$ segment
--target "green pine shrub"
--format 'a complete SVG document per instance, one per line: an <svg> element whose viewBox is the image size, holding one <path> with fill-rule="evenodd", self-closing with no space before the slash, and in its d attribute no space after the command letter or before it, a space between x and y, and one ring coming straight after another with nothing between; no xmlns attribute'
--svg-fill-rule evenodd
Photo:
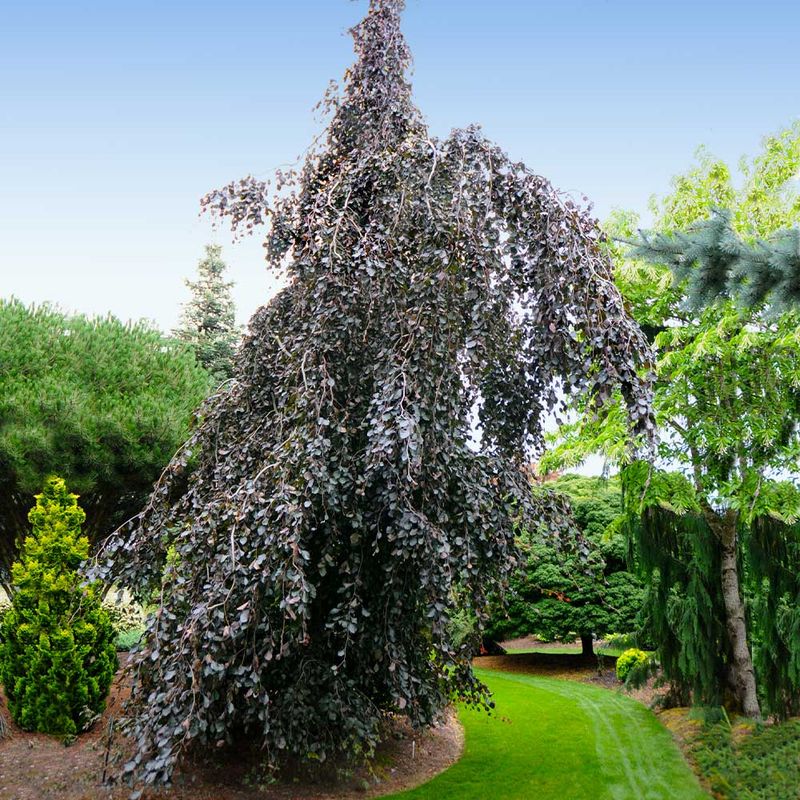
<svg viewBox="0 0 800 800"><path fill-rule="evenodd" d="M115 642L116 651L122 651L129 652L139 645L146 629L143 625L142 627L131 629L117 635Z"/></svg>
<svg viewBox="0 0 800 800"><path fill-rule="evenodd" d="M636 648L631 648L626 650L618 657L616 665L616 676L622 683L626 682L631 672L645 667L648 663L650 658L647 653Z"/></svg>
<svg viewBox="0 0 800 800"><path fill-rule="evenodd" d="M28 517L32 530L23 543L19 560L12 568L13 593L10 610L4 615L0 632L0 680L5 690L11 715L24 730L70 736L86 728L93 718L103 710L110 685L118 665L114 644L115 632L93 586L83 585L77 568L89 555L89 540L80 533L85 514L61 478L49 478Z"/></svg>
<svg viewBox="0 0 800 800"><path fill-rule="evenodd" d="M700 729L690 746L691 757L700 775L710 787L714 797L723 800L797 800L800 783L800 720L791 720L781 724L753 726L751 731L740 725L732 727L726 716L722 721L707 723Z"/></svg>
<svg viewBox="0 0 800 800"><path fill-rule="evenodd" d="M616 650L623 651L629 649L636 648L636 644L641 644L638 632L632 633L613 633L606 636L604 641L605 645L604 649L609 650Z"/></svg>

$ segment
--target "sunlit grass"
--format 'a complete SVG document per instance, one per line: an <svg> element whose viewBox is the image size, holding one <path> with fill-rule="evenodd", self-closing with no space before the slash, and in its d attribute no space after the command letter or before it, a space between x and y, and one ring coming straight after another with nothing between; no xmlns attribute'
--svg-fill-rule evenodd
<svg viewBox="0 0 800 800"><path fill-rule="evenodd" d="M460 716L466 735L465 753L454 766L427 784L394 797L404 800L530 800L675 800L696 800L706 797L667 730L647 708L628 697L589 684L480 670L476 672L493 690L498 709L491 717L478 711L462 710Z"/></svg>

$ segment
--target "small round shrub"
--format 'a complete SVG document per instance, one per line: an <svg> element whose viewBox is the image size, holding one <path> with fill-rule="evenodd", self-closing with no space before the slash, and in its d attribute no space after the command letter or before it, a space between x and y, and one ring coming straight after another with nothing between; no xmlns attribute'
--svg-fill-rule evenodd
<svg viewBox="0 0 800 800"><path fill-rule="evenodd" d="M86 515L77 503L77 496L69 493L62 478L49 478L28 517L33 529L23 542L20 559L12 568L13 593L10 610L5 613L0 628L0 680L4 687L11 716L24 730L71 736L86 728L93 718L103 710L108 690L118 665L114 643L114 630L93 586L84 585L77 568L88 557L89 541L79 532Z"/></svg>
<svg viewBox="0 0 800 800"><path fill-rule="evenodd" d="M616 675L619 680L624 683L633 670L642 668L649 662L649 657L647 653L641 650L635 648L631 648L624 651L618 658L616 664Z"/></svg>

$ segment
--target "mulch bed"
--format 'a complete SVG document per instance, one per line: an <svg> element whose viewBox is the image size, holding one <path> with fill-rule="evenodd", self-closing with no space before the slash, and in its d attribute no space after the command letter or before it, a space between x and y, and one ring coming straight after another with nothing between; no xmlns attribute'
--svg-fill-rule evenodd
<svg viewBox="0 0 800 800"><path fill-rule="evenodd" d="M475 667L515 673L525 673L567 680L576 680L618 687L620 685L615 674L615 658L600 656L585 656L578 654L558 652L542 653L528 653L510 654L502 656L483 656L474 660Z"/></svg>
<svg viewBox="0 0 800 800"><path fill-rule="evenodd" d="M339 783L303 780L270 784L258 783L258 757L243 758L241 753L222 753L214 765L194 763L177 773L173 787L167 790L145 792L143 800L305 800L353 800L357 798L372 798L408 789L426 782L458 760L463 749L464 737L455 712L451 711L442 725L428 732L414 732L404 720L397 720L391 735L379 749L373 762ZM121 668L112 686L107 707L101 720L68 747L54 737L26 732L13 725L8 715L4 696L0 693L0 710L10 735L0 740L0 799L5 800L125 800L131 793L127 787L109 787L102 784L108 722L118 715L129 690L125 674Z"/></svg>

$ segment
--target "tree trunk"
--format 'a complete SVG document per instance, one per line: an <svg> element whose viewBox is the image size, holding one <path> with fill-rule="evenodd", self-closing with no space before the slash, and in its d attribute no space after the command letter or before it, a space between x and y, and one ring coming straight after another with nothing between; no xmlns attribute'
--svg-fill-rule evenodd
<svg viewBox="0 0 800 800"><path fill-rule="evenodd" d="M741 591L737 559L737 535L735 514L728 512L716 527L720 538L721 552L721 580L726 619L726 626L733 660L730 666L731 680L742 712L749 717L759 719L761 715L757 694L755 676L751 653L748 646L744 604Z"/></svg>
<svg viewBox="0 0 800 800"><path fill-rule="evenodd" d="M589 634L581 634L580 636L582 648L582 656L594 656L593 641L593 636L590 632Z"/></svg>

